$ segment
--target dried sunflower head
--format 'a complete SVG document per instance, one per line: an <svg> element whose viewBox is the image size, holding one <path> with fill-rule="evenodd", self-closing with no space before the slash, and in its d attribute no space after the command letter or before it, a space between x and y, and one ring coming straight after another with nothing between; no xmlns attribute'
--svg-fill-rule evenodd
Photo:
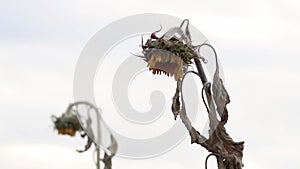
<svg viewBox="0 0 300 169"><path fill-rule="evenodd" d="M145 60L148 64L149 70L154 74L159 74L163 73L169 76L174 76L175 80L182 78L186 69L188 65L192 63L192 59L196 56L195 51L189 47L181 41L176 39L177 38L173 38L166 40L162 37L155 39L148 39L146 43L142 44L143 52Z"/></svg>
<svg viewBox="0 0 300 169"><path fill-rule="evenodd" d="M148 51L147 52L147 56L145 60L147 61L149 70L152 71L153 74L160 74L162 73L168 76L174 76L175 80L178 80L183 77L184 73L184 70L186 65L181 58L176 55L175 54L168 51L157 49L152 49Z"/></svg>
<svg viewBox="0 0 300 169"><path fill-rule="evenodd" d="M78 131L82 129L79 121L75 114L72 114L71 112L67 112L58 117L52 116L53 121L55 126L55 128L58 132L58 134L66 135L75 136L76 131Z"/></svg>

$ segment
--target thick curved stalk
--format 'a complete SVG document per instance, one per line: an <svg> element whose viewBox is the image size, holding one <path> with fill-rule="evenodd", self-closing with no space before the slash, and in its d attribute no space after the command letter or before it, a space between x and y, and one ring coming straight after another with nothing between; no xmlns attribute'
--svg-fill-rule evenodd
<svg viewBox="0 0 300 169"><path fill-rule="evenodd" d="M92 104L88 102L84 101L78 101L80 102L76 102L69 105L67 109L67 112L71 112L70 111L73 107L81 104L86 105L90 107L95 110L95 111L97 118L97 129L98 127L97 137L100 143L101 140L101 125L100 120L101 122L101 116L100 112L99 112L97 107L96 107ZM98 145L93 138L94 145L96 146L96 165L97 169L100 169L100 160L101 154L99 142Z"/></svg>

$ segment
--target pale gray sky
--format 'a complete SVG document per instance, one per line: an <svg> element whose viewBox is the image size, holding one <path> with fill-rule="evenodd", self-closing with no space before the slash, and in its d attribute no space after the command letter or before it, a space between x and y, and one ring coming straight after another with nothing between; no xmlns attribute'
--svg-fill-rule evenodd
<svg viewBox="0 0 300 169"><path fill-rule="evenodd" d="M26 169L81 168L94 168L92 161L92 152L81 154L76 153L75 149L83 147L85 142L78 137L74 138L59 136L53 130L53 125L49 119L52 114L59 115L72 100L73 75L77 59L84 46L93 35L104 26L122 17L134 14L149 12L154 13L163 13L176 16L180 18L186 18L204 34L216 48L223 67L226 79L226 85L231 97L229 108L230 115L227 127L230 134L236 141L245 140L244 159L245 169L256 169L271 168L275 169L290 168L297 168L300 137L300 128L296 125L300 117L298 113L300 77L300 71L297 67L300 63L298 42L300 38L300 3L296 0L253 0L239 1L235 0L223 1L194 1L190 0L165 2L156 0L150 1L133 0L119 1L98 1L94 0L82 1L67 0L62 2L58 0L51 1L33 0L23 1L19 0L0 0L0 111L1 115L0 126L0 160L1 168L8 169L22 168ZM167 167L174 169L191 168L189 169L204 168L204 159L207 154L206 150L197 145L190 145L188 137L184 142L165 155L151 159L138 161L119 158L115 158L113 162L114 168L146 169Z"/></svg>

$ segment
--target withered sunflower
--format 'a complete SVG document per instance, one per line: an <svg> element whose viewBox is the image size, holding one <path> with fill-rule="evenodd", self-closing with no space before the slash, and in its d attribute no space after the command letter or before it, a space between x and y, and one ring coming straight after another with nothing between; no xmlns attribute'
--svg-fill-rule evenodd
<svg viewBox="0 0 300 169"><path fill-rule="evenodd" d="M144 44L142 44L144 59L148 64L149 70L154 74L159 74L163 73L169 76L174 76L176 81L183 77L185 71L188 65L192 63L191 61L195 55L195 51L182 42L178 40L173 38L166 40L162 37L157 39L150 39Z"/></svg>
<svg viewBox="0 0 300 169"><path fill-rule="evenodd" d="M81 130L81 126L79 121L76 116L76 115L70 112L66 112L59 117L52 116L53 121L55 126L54 126L55 128L58 132L58 134L73 136L75 136L76 132L77 131Z"/></svg>

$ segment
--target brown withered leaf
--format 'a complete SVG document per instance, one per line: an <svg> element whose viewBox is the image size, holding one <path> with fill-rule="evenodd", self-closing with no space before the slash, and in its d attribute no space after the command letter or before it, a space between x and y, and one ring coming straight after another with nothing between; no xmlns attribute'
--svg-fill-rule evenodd
<svg viewBox="0 0 300 169"><path fill-rule="evenodd" d="M216 129L207 141L207 142L209 146L207 147L210 152L216 153L220 155L223 159L223 164L225 165L224 169L232 169L230 168L236 169L240 169L244 166L242 160L243 156L244 142L235 142L228 134L223 124L220 123L217 127Z"/></svg>
<svg viewBox="0 0 300 169"><path fill-rule="evenodd" d="M212 89L213 93L213 97L217 107L217 111L219 115L221 118L221 123L225 125L228 119L228 111L226 106L230 101L229 95L227 91L224 86L222 79L220 77L219 72L219 68L217 58L216 60L216 71L214 75Z"/></svg>
<svg viewBox="0 0 300 169"><path fill-rule="evenodd" d="M108 148L108 150L112 153L110 154L115 155L117 151L118 147L117 141L116 141L115 137L113 137L112 133L111 135L111 144Z"/></svg>
<svg viewBox="0 0 300 169"><path fill-rule="evenodd" d="M117 141L116 140L113 136L112 134L111 137L111 144L108 148L109 152L110 150L110 155L105 152L103 159L100 160L104 163L105 166L104 169L111 169L112 167L112 159L115 155L117 151L118 147Z"/></svg>
<svg viewBox="0 0 300 169"><path fill-rule="evenodd" d="M233 140L226 131L225 127L224 126L226 122L224 123L218 121L217 116L217 110L215 109L215 105L213 99L212 92L211 94L210 86L209 85L206 89L205 87L205 92L209 107L210 111L209 112L209 123L210 121L209 128L209 138L206 142L206 148L211 152L219 155L220 159L218 159L218 164L220 164L219 169L241 169L243 165L242 161L244 145L244 142L237 142L233 141ZM222 83L221 79L220 80ZM226 92L225 88L224 89Z"/></svg>
<svg viewBox="0 0 300 169"><path fill-rule="evenodd" d="M92 130L91 124L92 122L92 120L89 114L87 121L86 119L86 124L87 126L85 132L82 136L83 137L87 136L86 137L88 138L87 143L85 146L86 147L82 150L77 150L77 152L81 153L86 151L90 148L93 143L95 144L94 139L94 134Z"/></svg>
<svg viewBox="0 0 300 169"><path fill-rule="evenodd" d="M171 108L175 119L175 121L180 112L180 89L179 91L180 85L180 80L178 80L177 83L176 91L174 96L173 97L172 102L172 106Z"/></svg>
<svg viewBox="0 0 300 169"><path fill-rule="evenodd" d="M105 152L103 159L101 159L105 166L104 165L104 169L111 169L112 167L112 161L111 161L113 156L109 155Z"/></svg>
<svg viewBox="0 0 300 169"><path fill-rule="evenodd" d="M84 149L82 150L75 150L80 153L87 151L91 146L94 142L93 141L90 137L86 136L88 137L87 144L86 144Z"/></svg>
<svg viewBox="0 0 300 169"><path fill-rule="evenodd" d="M189 132L191 139L191 144L196 143L197 143L198 138L200 134L193 126L189 131Z"/></svg>

